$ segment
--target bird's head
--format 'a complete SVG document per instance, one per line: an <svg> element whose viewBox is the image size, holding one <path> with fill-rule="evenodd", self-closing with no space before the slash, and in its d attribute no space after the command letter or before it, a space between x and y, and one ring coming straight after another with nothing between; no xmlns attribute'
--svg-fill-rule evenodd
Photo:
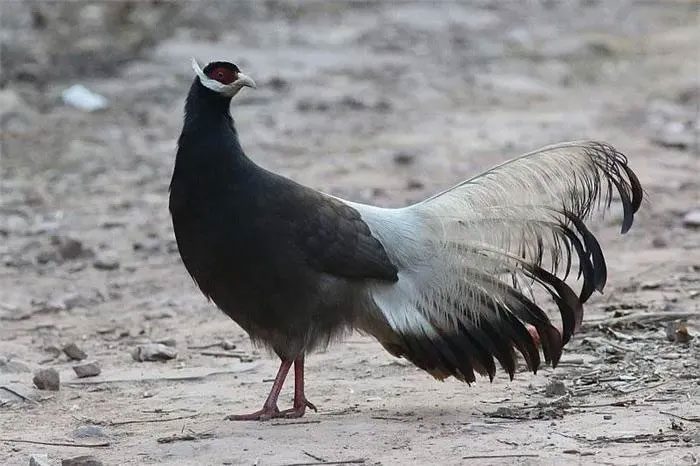
<svg viewBox="0 0 700 466"><path fill-rule="evenodd" d="M199 79L201 85L210 90L226 98L232 98L244 87L257 88L254 80L240 71L238 67L233 63L221 61L211 62L202 69L193 57L192 64L193 68Z"/></svg>

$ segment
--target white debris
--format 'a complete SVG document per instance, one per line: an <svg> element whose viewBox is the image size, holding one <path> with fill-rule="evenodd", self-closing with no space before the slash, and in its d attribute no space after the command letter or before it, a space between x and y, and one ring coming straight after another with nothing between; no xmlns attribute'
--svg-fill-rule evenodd
<svg viewBox="0 0 700 466"><path fill-rule="evenodd" d="M177 357L177 351L170 347L159 343L154 343L150 344L138 345L132 352L132 356L135 361L161 361L173 359Z"/></svg>
<svg viewBox="0 0 700 466"><path fill-rule="evenodd" d="M83 85L76 84L63 91L62 96L64 103L73 107L90 112L107 108L108 106L108 100L101 95L93 92Z"/></svg>

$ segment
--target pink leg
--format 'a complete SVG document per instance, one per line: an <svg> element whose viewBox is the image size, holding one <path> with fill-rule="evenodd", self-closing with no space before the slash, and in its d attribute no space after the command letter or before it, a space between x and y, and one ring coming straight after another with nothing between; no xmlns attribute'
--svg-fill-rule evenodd
<svg viewBox="0 0 700 466"><path fill-rule="evenodd" d="M293 408L285 410L280 413L280 417L294 418L298 418L303 416L307 407L317 412L317 407L306 399L304 391L304 356L300 356L294 361L295 373L295 384Z"/></svg>
<svg viewBox="0 0 700 466"><path fill-rule="evenodd" d="M292 360L282 360L281 364L269 394L262 408L262 409L249 414L237 415L229 415L224 419L231 420L266 420L271 418L280 416L280 412L277 406L277 401L285 380L293 362Z"/></svg>

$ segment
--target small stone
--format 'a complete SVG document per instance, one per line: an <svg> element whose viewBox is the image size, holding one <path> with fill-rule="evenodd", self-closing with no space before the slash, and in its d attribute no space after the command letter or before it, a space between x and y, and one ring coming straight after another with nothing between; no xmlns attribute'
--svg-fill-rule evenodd
<svg viewBox="0 0 700 466"><path fill-rule="evenodd" d="M612 419L612 415L603 415L603 419L606 420L610 420Z"/></svg>
<svg viewBox="0 0 700 466"><path fill-rule="evenodd" d="M420 181L415 179L412 179L407 182L406 188L410 190L418 190L424 188L424 183Z"/></svg>
<svg viewBox="0 0 700 466"><path fill-rule="evenodd" d="M696 209L686 213L683 218L683 226L687 228L700 228L700 209Z"/></svg>
<svg viewBox="0 0 700 466"><path fill-rule="evenodd" d="M415 158L414 154L402 151L398 151L400 152L395 153L393 157L393 161L398 165L409 165L413 163Z"/></svg>
<svg viewBox="0 0 700 466"><path fill-rule="evenodd" d="M220 345L224 350L233 350L237 348L236 344L229 340L223 340Z"/></svg>
<svg viewBox="0 0 700 466"><path fill-rule="evenodd" d="M95 254L91 250L84 248L82 242L73 238L61 236L52 236L52 242L56 248L58 253L63 260L72 260L84 257L90 257Z"/></svg>
<svg viewBox="0 0 700 466"><path fill-rule="evenodd" d="M560 396L567 395L568 391L565 384L561 381L557 380L551 380L545 388L545 396L550 397Z"/></svg>
<svg viewBox="0 0 700 466"><path fill-rule="evenodd" d="M289 86L288 82L284 79L280 77L275 76L270 79L267 84L270 88L276 91L279 91L286 90Z"/></svg>
<svg viewBox="0 0 700 466"><path fill-rule="evenodd" d="M152 320L167 319L172 318L176 315L172 312L167 310L163 310L159 311L154 311L148 312L144 315L144 319L147 320Z"/></svg>
<svg viewBox="0 0 700 466"><path fill-rule="evenodd" d="M133 359L140 362L147 361L164 361L173 359L177 357L177 351L167 346L160 343L154 343L150 344L138 345L131 353Z"/></svg>
<svg viewBox="0 0 700 466"><path fill-rule="evenodd" d="M48 455L46 454L32 454L30 458L29 465L32 466L50 466L50 464L48 460Z"/></svg>
<svg viewBox="0 0 700 466"><path fill-rule="evenodd" d="M112 253L105 253L98 256L93 263L94 268L106 271L115 270L119 268L120 264L116 254Z"/></svg>
<svg viewBox="0 0 700 466"><path fill-rule="evenodd" d="M660 237L655 237L652 239L652 243L651 243L654 248L666 248L668 245L668 243L664 238Z"/></svg>
<svg viewBox="0 0 700 466"><path fill-rule="evenodd" d="M73 342L71 342L63 347L62 351L67 355L70 359L79 361L83 360L87 358L87 354Z"/></svg>
<svg viewBox="0 0 700 466"><path fill-rule="evenodd" d="M63 459L60 466L103 466L103 463L95 457L91 455L87 455L83 456L80 456L68 459Z"/></svg>
<svg viewBox="0 0 700 466"><path fill-rule="evenodd" d="M59 374L56 370L52 368L42 369L37 370L34 374L33 381L36 387L41 390L45 390L58 391L60 384L60 379Z"/></svg>
<svg viewBox="0 0 700 466"><path fill-rule="evenodd" d="M104 438L108 437L108 436L101 427L96 425L89 424L80 426L73 431L72 434L73 437L78 439L91 438Z"/></svg>
<svg viewBox="0 0 700 466"><path fill-rule="evenodd" d="M73 366L73 369L76 374L78 378L93 377L99 375L101 372L101 368L97 362L91 362L89 363Z"/></svg>

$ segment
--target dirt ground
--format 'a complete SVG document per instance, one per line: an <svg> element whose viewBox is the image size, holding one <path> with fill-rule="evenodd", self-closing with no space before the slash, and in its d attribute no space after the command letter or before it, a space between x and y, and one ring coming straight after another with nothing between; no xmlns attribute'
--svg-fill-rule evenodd
<svg viewBox="0 0 700 466"><path fill-rule="evenodd" d="M685 215L700 208L698 3L686 1L558 1L433 3L315 2L16 2L0 1L1 76L0 333L0 464L27 464L32 454L47 453L50 465L78 455L93 455L106 464L228 465L355 464L697 464L700 460L700 229ZM440 383L404 361L390 357L375 341L357 334L307 360L307 396L320 408L301 420L243 424L223 421L226 414L257 409L266 395L278 362L251 346L243 332L201 296L179 261L167 208L167 194L185 96L193 76L189 58L233 60L258 82L258 91L244 90L232 107L245 151L260 164L319 189L355 200L392 206L414 201L524 151L564 140L591 138L609 141L628 155L649 196L630 234L619 236L619 208L591 226L601 240L609 265L608 289L587 304L584 328L566 348L561 366L531 375L522 370L511 383L503 373L470 386L451 380ZM64 104L60 93L75 83L107 97L109 108L91 113ZM74 341L103 371L96 377L78 379L61 347ZM135 362L130 353L139 344L161 341L174 346L178 358L162 362ZM62 377L59 392L35 389L32 371L55 367ZM686 320L691 342L669 341L666 328ZM69 444L64 446L24 443L19 440ZM281 405L292 401L288 384ZM685 336L671 328L670 339Z"/></svg>

